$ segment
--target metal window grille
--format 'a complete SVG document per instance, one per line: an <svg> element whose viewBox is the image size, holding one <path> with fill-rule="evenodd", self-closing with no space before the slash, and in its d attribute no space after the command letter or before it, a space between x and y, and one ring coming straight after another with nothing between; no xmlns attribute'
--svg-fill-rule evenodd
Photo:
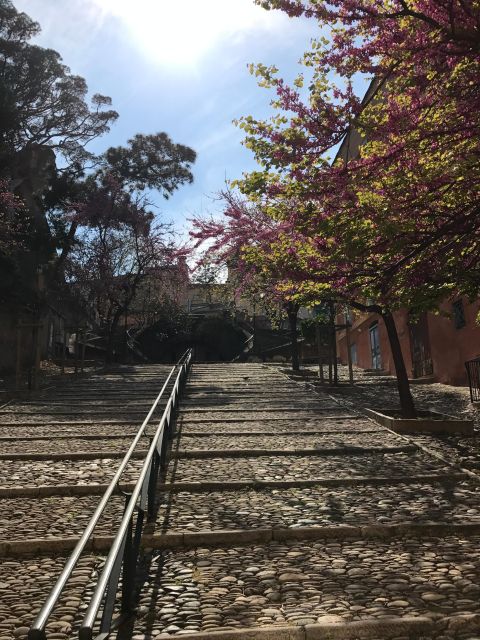
<svg viewBox="0 0 480 640"><path fill-rule="evenodd" d="M480 357L475 359L467 362L465 364L467 371L468 378L470 390L471 402L480 402Z"/></svg>
<svg viewBox="0 0 480 640"><path fill-rule="evenodd" d="M462 300L458 300L452 304L453 315L454 325L456 329L462 329L466 324L463 302Z"/></svg>

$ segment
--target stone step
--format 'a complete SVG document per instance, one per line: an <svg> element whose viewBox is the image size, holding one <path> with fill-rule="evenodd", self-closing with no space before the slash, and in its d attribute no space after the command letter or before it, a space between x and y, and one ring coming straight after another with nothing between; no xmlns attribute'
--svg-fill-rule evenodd
<svg viewBox="0 0 480 640"><path fill-rule="evenodd" d="M368 476L318 477L314 479L279 480L263 480L252 478L248 480L223 481L184 481L172 483L168 482L160 482L158 486L160 494L164 493L184 491L192 492L261 490L268 488L284 489L312 487L312 486L333 487L386 486L394 487L405 482L404 476L377 476ZM0 487L0 499L20 498L38 498L64 496L102 496L110 485L93 482L86 484L53 484L21 486ZM412 483L449 483L471 479L473 477L466 473L449 471L448 473L439 473L417 474L409 476L408 480ZM119 486L119 492L131 492L136 484L132 481L128 482L122 481Z"/></svg>
<svg viewBox="0 0 480 640"><path fill-rule="evenodd" d="M199 409L206 410L210 408L214 408L219 411L238 410L244 409L249 410L253 406L257 407L260 409L268 408L271 410L277 408L286 408L300 410L315 410L327 404L335 404L330 399L326 400L317 400L313 398L303 400L284 398L286 397L276 399L267 397L259 399L255 398L248 398L242 399L237 397L228 399L216 398L205 400L196 398L192 400L186 399L181 403L184 410L192 410Z"/></svg>
<svg viewBox="0 0 480 640"><path fill-rule="evenodd" d="M69 440L74 439L77 437L83 441L103 440L110 441L119 441L127 438L130 443L136 434L132 431L131 433L125 433L117 435L103 434L99 435L91 434L82 434L78 429L74 432L60 433L55 433L55 440ZM0 443L12 443L16 442L20 443L24 442L47 441L52 442L53 440L51 435L34 435L26 434L19 437L8 435L9 436L0 435Z"/></svg>
<svg viewBox="0 0 480 640"><path fill-rule="evenodd" d="M52 437L52 432L60 437L75 437L79 435L87 433L93 437L111 436L118 437L127 437L128 434L136 433L141 424L141 421L122 421L118 423L104 422L95 423L77 422L66 422L56 423L56 422L25 424L24 422L20 422L7 425L0 425L0 437L19 438Z"/></svg>
<svg viewBox="0 0 480 640"><path fill-rule="evenodd" d="M37 402L23 403L15 409L12 408L9 413L23 412L28 411L37 411L48 412L49 409L64 409L67 407L71 410L78 408L82 411L86 409L90 410L101 409L118 408L120 403L122 407L147 409L151 407L153 394L143 400L126 399L119 395L117 399L107 400L95 400L91 399L79 400L72 397L71 402L65 400L52 400L48 399L41 403Z"/></svg>
<svg viewBox="0 0 480 640"><path fill-rule="evenodd" d="M277 436L280 438L289 437L294 438L299 435L308 436L316 436L331 435L332 437L336 434L344 435L361 434L380 434L383 430L372 425L345 426L343 429L341 424L323 427L319 425L316 429L308 426L277 423L276 428L267 424L264 426L260 423L251 424L247 423L228 423L224 425L216 423L199 423L175 432L174 437L181 435L186 437L209 438L212 434L235 438L242 436Z"/></svg>
<svg viewBox="0 0 480 640"><path fill-rule="evenodd" d="M326 488L321 486L281 489L272 488L197 492L160 492L157 518L157 531L170 533L215 530L300 527L350 526L448 523L455 525L463 522L480 523L480 510L478 506L479 487L476 483L446 479L442 482L422 483L400 483L396 485L393 499L391 486L358 486L353 493L351 487ZM79 537L98 504L99 496L55 496L48 497L4 498L0 500L0 513L5 514L0 520L0 543L29 539L51 541L61 538ZM95 531L96 536L111 536L123 513L124 497L114 496Z"/></svg>
<svg viewBox="0 0 480 640"><path fill-rule="evenodd" d="M194 387L189 385L185 391L184 400L190 400L201 399L210 400L216 398L220 399L225 398L245 399L252 398L265 400L269 398L276 399L285 397L283 389L287 389L288 392L295 391L295 398L304 399L311 399L317 396L300 388L285 387L279 388L276 384L272 387L262 385L257 389L244 389L237 387L227 390L222 387L206 386L204 390L195 390Z"/></svg>
<svg viewBox="0 0 480 640"><path fill-rule="evenodd" d="M271 542L306 542L311 543L315 541L354 541L363 540L375 545L377 540L384 541L408 537L418 539L443 538L449 536L469 538L480 535L480 524L470 523L451 524L447 523L423 524L400 523L395 525L367 525L355 527L345 525L334 527L264 528L183 532L171 532L156 534L144 533L142 537L142 546L144 550L158 550L201 549L214 546L228 549L233 546L257 544L267 544ZM0 558L19 558L35 554L42 555L61 555L73 550L78 543L79 535L70 537L13 539L6 542L0 540ZM110 534L102 535L97 534L90 537L83 552L108 553L116 536Z"/></svg>
<svg viewBox="0 0 480 640"><path fill-rule="evenodd" d="M394 640L478 640L478 636L472 636L472 631L476 632L478 625L478 617L475 613L449 617L443 617L437 622L424 617L411 617L393 618L386 616L380 620L369 618L360 621L343 623L338 621L335 616L325 616L321 623L291 626L272 625L259 628L238 628L225 631L202 632L194 633L187 632L180 634L188 640L327 640ZM159 640L163 640L176 636L166 633L155 636Z"/></svg>
<svg viewBox="0 0 480 640"><path fill-rule="evenodd" d="M56 578L62 571L66 558L61 556L44 556L33 555L29 557L0 559L0 638L22 640L27 637L28 630L46 599ZM87 554L80 559L65 590L61 595L59 603L50 620L47 629L47 637L59 640L66 640L73 638L81 620L82 604L86 589L94 583L99 567L104 560L100 556Z"/></svg>
<svg viewBox="0 0 480 640"><path fill-rule="evenodd" d="M451 536L422 539L407 536L385 541L349 540L287 541L243 546L199 548L188 550L154 551L147 560L148 578L141 595L140 607L143 614L136 619L133 635L155 637L164 632L173 635L187 631L191 633L250 629L255 630L274 625L293 628L319 624L332 628L337 623L362 623L386 620L392 625L398 624L398 637L406 637L401 620L421 616L439 628L457 614L480 616L480 558L477 553L480 536L469 537ZM330 637L324 627L323 634L309 637ZM383 634L379 627L377 637L397 637Z"/></svg>
<svg viewBox="0 0 480 640"><path fill-rule="evenodd" d="M406 477L431 473L445 473L452 472L452 467L431 458L423 453L407 453L347 455L317 456L267 456L224 458L216 458L200 461L193 459L170 460L166 474L166 480L170 482L197 482L243 480L313 480L317 478L341 478L371 476Z"/></svg>
<svg viewBox="0 0 480 640"><path fill-rule="evenodd" d="M2 418L7 418L13 415L18 418L34 416L42 418L44 420L51 418L55 419L56 416L73 416L77 419L89 418L91 420L97 417L105 419L105 416L129 416L146 415L152 403L145 404L147 405L140 407L123 406L123 403L117 403L115 407L110 409L98 408L86 409L81 407L73 406L66 408L53 408L46 405L43 409L25 408L20 408L0 411L0 425L2 422ZM161 411L167 402L158 404L157 412Z"/></svg>
<svg viewBox="0 0 480 640"><path fill-rule="evenodd" d="M58 420L54 417L45 417L41 415L36 415L28 416L28 420L23 416L13 416L7 420L0 420L0 429L18 426L30 427L43 426L47 426L55 430L59 427L63 426L84 427L89 430L98 426L121 425L130 425L136 423L140 425L145 414L139 414L134 416L128 416L121 418L95 418L95 416L72 416L68 419L62 419Z"/></svg>
<svg viewBox="0 0 480 640"><path fill-rule="evenodd" d="M384 427L375 422L366 419L361 416L342 414L335 415L305 416L301 421L290 418L272 417L268 419L256 420L254 418L235 420L235 418L221 420L193 419L189 416L179 416L177 423L178 430L185 431L195 430L196 431L203 430L214 433L228 433L240 430L244 432L267 429L277 432L311 429L320 432L343 430L347 431L384 430Z"/></svg>
<svg viewBox="0 0 480 640"><path fill-rule="evenodd" d="M17 439L1 442L0 455L0 460L14 454L64 454L84 452L90 453L95 452L102 455L112 453L125 454L132 442L133 436L131 437L125 437L105 439L63 438L56 437L48 439ZM146 449L145 444L147 441L139 443L138 449Z"/></svg>
<svg viewBox="0 0 480 640"><path fill-rule="evenodd" d="M110 451L105 451L95 449L88 451L76 451L29 453L14 453L0 454L0 460L15 461L21 462L26 461L38 462L45 461L70 461L74 464L74 460L83 462L89 460L94 460L103 459L106 455L110 459L121 459L125 456L126 450ZM133 452L131 456L132 459L144 459L148 449L138 449ZM186 458L191 454L185 454Z"/></svg>
<svg viewBox="0 0 480 640"><path fill-rule="evenodd" d="M195 492L251 490L262 490L266 488L287 489L317 486L328 487L355 487L368 485L375 486L395 486L406 482L405 476L379 475L368 476L353 475L349 476L318 477L307 479L301 478L292 480L272 479L267 480L252 478L244 480L219 480L161 482L159 484L159 491L168 492L188 491ZM478 480L477 476L473 476L467 472L457 472L450 469L446 472L408 475L408 483L449 483L471 479ZM83 495L89 495L95 492L89 489L92 485L70 487L66 485L63 495L73 495L72 490L79 492ZM44 494L42 487L38 492L35 487L24 491L31 495L52 495L51 492Z"/></svg>
<svg viewBox="0 0 480 640"><path fill-rule="evenodd" d="M271 391L275 394L282 390L287 389L292 390L302 388L302 384L283 377L276 377L251 375L243 376L225 378L217 377L215 380L208 376L201 377L189 376L189 391L197 391L203 387L207 390L224 392L231 389L235 392L242 392L254 389L254 390Z"/></svg>
<svg viewBox="0 0 480 640"><path fill-rule="evenodd" d="M120 460L106 457L89 460L63 461L53 461L43 460L39 461L1 460L0 467L0 487L5 491L14 487L26 487L68 485L83 485L103 483L108 483L114 475L119 465ZM122 478L122 482L132 482L136 480L143 460L132 460L126 469Z"/></svg>
<svg viewBox="0 0 480 640"><path fill-rule="evenodd" d="M98 495L88 496L55 496L40 498L27 497L19 498L0 498L0 542L15 540L40 539L51 540L59 538L79 537L96 509L100 499ZM112 535L114 527L118 527L122 516L125 498L121 496L113 496L110 501L95 531L95 535Z"/></svg>
<svg viewBox="0 0 480 640"><path fill-rule="evenodd" d="M241 409L232 411L226 410L194 409L180 409L180 416L192 423L199 421L241 421L264 420L289 420L293 422L302 422L306 419L319 418L323 412L327 417L334 416L336 412L340 415L345 415L345 409L337 405L331 405L323 406L310 411L306 410L284 409L285 410L273 409L271 410L262 408L257 410L252 409L248 410Z"/></svg>
<svg viewBox="0 0 480 640"><path fill-rule="evenodd" d="M325 414L321 414L319 411L299 414L297 413L293 414L285 411L277 414L250 415L244 417L240 414L227 415L228 417L216 417L201 416L201 417L179 414L177 425L191 427L196 429L198 424L206 424L215 425L212 430L225 428L229 429L231 424L236 428L239 424L246 425L272 424L276 426L282 423L287 426L290 425L297 425L301 427L305 425L323 425L327 426L345 421L353 422L363 420L365 424L369 424L370 428L380 428L379 424L372 421L368 422L362 416L348 415L346 411L340 411L336 414L334 411L330 410Z"/></svg>
<svg viewBox="0 0 480 640"><path fill-rule="evenodd" d="M244 458L248 456L249 458L270 456L281 457L287 456L292 457L319 457L347 455L354 456L363 456L372 453L393 454L414 452L418 449L413 445L405 444L401 446L390 446L368 447L353 446L312 448L298 448L294 446L287 448L262 448L256 449L252 448L226 449L189 449L185 450L179 449L172 452L170 456L170 460L189 459L197 459ZM83 452L78 454L48 454L55 459L95 458L99 456L98 452L91 453ZM17 457L19 459L46 459L45 454L11 454L9 458ZM116 453L109 453L109 457L117 457Z"/></svg>
<svg viewBox="0 0 480 640"><path fill-rule="evenodd" d="M279 489L275 488L211 491L201 493L184 491L168 493L161 496L157 517L157 531L180 532L266 528L348 526L451 523L458 524L463 522L480 523L479 483L469 481L446 481L442 483L401 482L393 486L356 486L354 490L349 486L327 488L323 486Z"/></svg>
<svg viewBox="0 0 480 640"><path fill-rule="evenodd" d="M285 434L267 435L245 435L237 436L233 434L217 435L211 435L204 437L189 436L182 432L179 442L174 444L174 450L222 450L263 449L267 450L290 449L324 449L356 447L365 448L397 447L406 445L406 440L385 430L372 433L361 432L357 433L338 433L311 435Z"/></svg>

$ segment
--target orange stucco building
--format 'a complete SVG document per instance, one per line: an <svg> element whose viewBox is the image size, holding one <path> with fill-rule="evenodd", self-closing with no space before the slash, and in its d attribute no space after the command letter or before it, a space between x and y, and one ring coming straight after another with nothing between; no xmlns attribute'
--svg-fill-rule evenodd
<svg viewBox="0 0 480 640"><path fill-rule="evenodd" d="M475 320L480 311L480 300L470 304L465 298L443 302L439 314L427 313L416 320L410 318L406 309L395 312L394 316L409 378L429 378L433 381L454 385L464 385L468 383L465 365L466 361L480 357L480 327ZM345 365L348 361L348 341L353 364L365 369L379 369L391 374L395 372L393 361L384 324L380 316L373 314L352 313L349 319L351 323L348 339L344 328L337 331L337 351L340 361ZM345 318L338 318L338 324L345 323Z"/></svg>

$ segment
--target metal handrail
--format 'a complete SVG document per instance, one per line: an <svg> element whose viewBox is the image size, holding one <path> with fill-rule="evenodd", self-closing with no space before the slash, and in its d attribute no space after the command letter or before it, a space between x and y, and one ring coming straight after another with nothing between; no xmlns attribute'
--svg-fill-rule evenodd
<svg viewBox="0 0 480 640"><path fill-rule="evenodd" d="M157 447L161 434L162 438L155 464L157 474L161 455L165 456L165 451L163 435L165 423L170 427L172 411L176 408L181 382L188 372L192 357L191 348L180 359L176 365L174 365L127 452L76 546L66 563L64 568L40 612L29 630L28 640L46 640L45 628L49 618L63 590L106 506L110 498L118 489L118 483L123 472L130 461L131 457L149 422L161 398L175 371L180 367L174 386L153 439L133 493L127 496L127 503L120 527L119 532L123 531L125 518L128 512L130 521L136 505L139 493L138 486L142 488L142 496L140 508L143 513L147 497L144 486L146 476L154 489L152 481L152 459ZM103 577L114 548L118 551L117 534L108 557L106 565L98 584ZM86 633L84 623L80 632L80 638L92 637L93 624L90 634ZM97 599L98 587L94 593L95 603ZM97 614L103 595L102 591L100 602L96 608ZM125 533L121 536L125 543ZM87 613L93 610L90 605Z"/></svg>
<svg viewBox="0 0 480 640"><path fill-rule="evenodd" d="M175 384L163 415L149 449L136 484L125 510L124 515L116 536L106 560L104 568L98 582L83 620L79 635L80 640L91 640L93 636L93 630L105 593L107 598L104 607L104 615L101 623L100 634L107 633L110 628L111 614L118 584L120 563L123 557L128 535L132 536L132 519L139 497L143 496L144 500L150 477L154 455L161 456L165 441L164 436L166 429L170 428L172 414L177 405L180 389L180 384L188 369L188 363L184 363L177 376ZM123 584L123 590L130 594L133 587L133 576L130 575L130 585ZM129 607L124 607L122 612L127 613ZM105 610L108 614L105 620Z"/></svg>

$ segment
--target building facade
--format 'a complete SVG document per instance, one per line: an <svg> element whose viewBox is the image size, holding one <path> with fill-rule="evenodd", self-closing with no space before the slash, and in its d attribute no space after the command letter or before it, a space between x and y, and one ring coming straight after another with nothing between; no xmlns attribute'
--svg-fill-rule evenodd
<svg viewBox="0 0 480 640"><path fill-rule="evenodd" d="M466 385L468 381L465 365L466 361L480 357L480 325L476 322L480 309L480 300L470 304L464 297L443 302L438 314L426 313L418 318L411 318L407 310L402 309L394 313L395 321L408 374L412 379L425 378L451 385ZM395 374L395 369L385 327L380 315L349 312L347 319L351 324L348 337L345 329L338 329L337 334L337 351L340 361L345 365L348 361L348 349L353 363L361 368L382 370L386 373ZM344 324L346 319L343 314L337 317L337 325Z"/></svg>

